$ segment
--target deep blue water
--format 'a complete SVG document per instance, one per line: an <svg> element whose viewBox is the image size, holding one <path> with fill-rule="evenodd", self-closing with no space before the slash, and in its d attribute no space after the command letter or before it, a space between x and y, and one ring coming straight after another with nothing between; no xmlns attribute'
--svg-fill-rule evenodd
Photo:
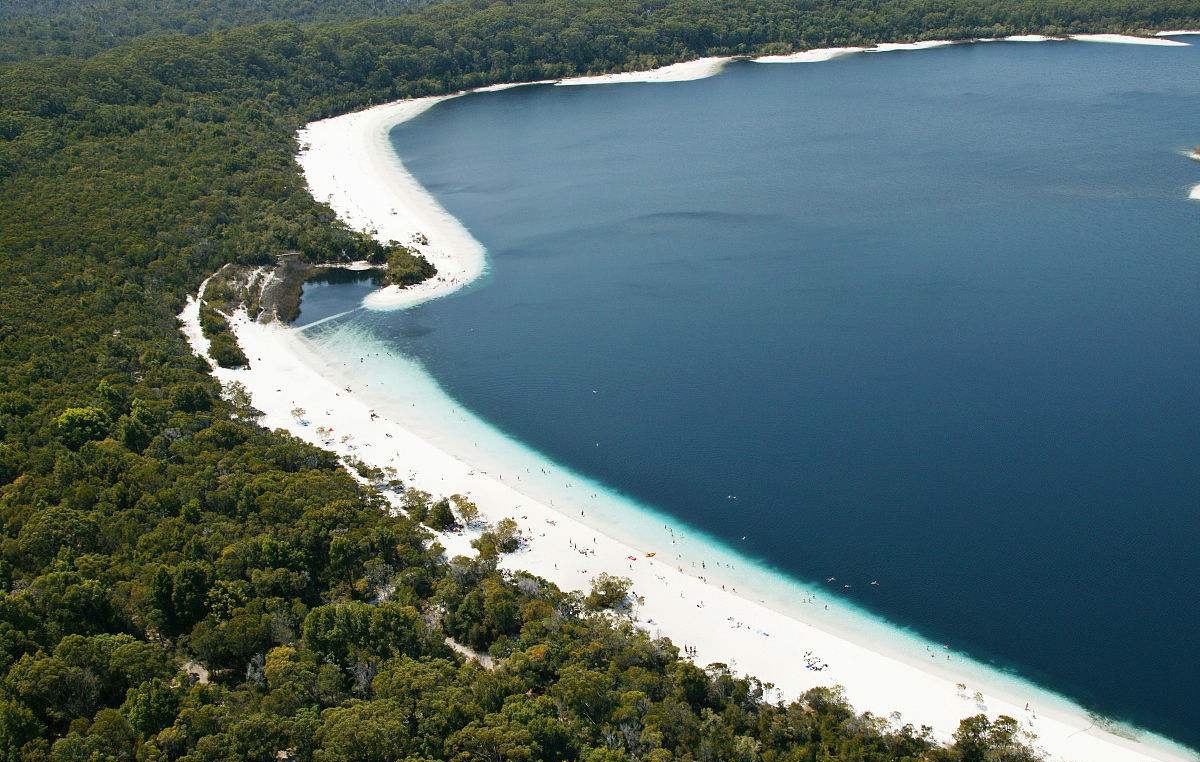
<svg viewBox="0 0 1200 762"><path fill-rule="evenodd" d="M854 602L925 635L1026 675L1102 711L1200 746L1200 295L1200 204L1185 198L1200 169L1180 153L1200 140L1200 48L1013 43L852 57L810 65L733 64L717 78L685 83L574 88L533 87L450 100L393 132L394 144L411 172L489 249L491 273L478 287L404 313L356 313L353 318L420 360L451 396L527 445L806 580L849 579ZM367 287L323 287L306 303L307 319L351 306Z"/></svg>

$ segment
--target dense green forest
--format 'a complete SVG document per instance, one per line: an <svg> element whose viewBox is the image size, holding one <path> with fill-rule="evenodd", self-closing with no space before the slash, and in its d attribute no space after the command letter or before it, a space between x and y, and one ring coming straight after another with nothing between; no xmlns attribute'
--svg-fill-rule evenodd
<svg viewBox="0 0 1200 762"><path fill-rule="evenodd" d="M655 13L655 21L640 31L675 36L690 49L703 41L698 35L713 33L704 44L724 46L776 43L806 47L826 42L852 42L915 37L934 32L946 36L993 35L1025 31L1132 31L1172 27L1194 17L1195 5L1184 0L1073 0L1045 2L980 0L804 2L763 1L740 3L694 0L690 2L644 3L644 11ZM302 23L344 21L385 17L430 4L433 0L158 0L13 0L0 4L0 63L41 55L90 56L140 36L173 33L192 35L271 21ZM627 3L561 2L546 8L550 21L566 22L569 15L595 15L574 28L613 35L606 45L616 54L623 44L629 18L623 11L638 9ZM505 9L496 20L517 22L508 4L497 4ZM463 17L461 5L439 17L447 21ZM631 52L651 52L638 45L628 45ZM513 51L498 39L497 50ZM474 11L491 4L478 3Z"/></svg>
<svg viewBox="0 0 1200 762"><path fill-rule="evenodd" d="M389 255L379 245L341 225L307 194L294 161L296 129L308 120L384 100L477 85L651 65L708 53L745 53L871 41L1069 31L1124 31L1200 25L1200 0L906 0L825 2L808 0L532 0L518 3L450 2L411 8L392 18L306 25L284 22L189 34L277 15L314 19L395 11L393 3L91 3L46 1L4 7L0 90L0 760L556 760L913 760L973 762L1034 760L1011 722L967 718L950 748L890 719L855 714L834 691L817 690L786 706L763 702L763 685L716 665L703 669L593 605L611 596L562 593L538 578L496 571L495 555L514 543L511 525L489 534L478 559L444 559L423 526L451 527L469 506L409 492L402 515L326 452L258 426L243 394L223 392L182 340L175 316L202 279L226 263L265 264L293 251L312 262ZM467 648L492 656L491 669L461 655ZM401 256L392 263L400 277L412 268Z"/></svg>
<svg viewBox="0 0 1200 762"><path fill-rule="evenodd" d="M37 55L60 55L87 56L121 44L141 35L172 32L190 34L214 31L268 21L288 20L299 23L384 17L421 4L424 0L341 0L335 3L324 0L157 0L150 4L142 0L22 0L0 4L0 61L10 61Z"/></svg>

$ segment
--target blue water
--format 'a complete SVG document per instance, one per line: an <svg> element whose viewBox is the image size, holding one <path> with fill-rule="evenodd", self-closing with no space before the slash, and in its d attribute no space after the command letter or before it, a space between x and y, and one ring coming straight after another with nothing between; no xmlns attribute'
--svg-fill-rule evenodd
<svg viewBox="0 0 1200 762"><path fill-rule="evenodd" d="M410 170L489 250L490 273L474 288L404 313L354 312L347 318L422 364L450 396L523 443L806 582L838 577L832 591L900 625L1041 682L1098 711L1200 745L1200 555L1200 204L1185 198L1200 171L1181 151L1200 141L1200 48L1014 43L847 57L818 65L735 64L712 80L576 88L532 87L449 100L393 131L393 144ZM354 307L370 284L316 287L306 298L301 323Z"/></svg>

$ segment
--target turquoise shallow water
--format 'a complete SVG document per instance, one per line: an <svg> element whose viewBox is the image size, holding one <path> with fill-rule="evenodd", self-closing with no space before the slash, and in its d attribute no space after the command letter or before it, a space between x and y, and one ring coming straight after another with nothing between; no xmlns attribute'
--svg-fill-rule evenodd
<svg viewBox="0 0 1200 762"><path fill-rule="evenodd" d="M394 143L411 172L489 248L490 275L468 291L403 313L357 313L313 332L355 328L417 360L449 396L522 443L803 582L836 576L850 602L927 636L1035 679L1104 712L1198 745L1200 621L1195 609L1200 524L1200 205L1185 198L1200 169L1180 153L1200 139L1200 49L1058 43L976 45L785 66L736 64L714 79L675 84L520 89L447 101L394 132ZM344 310L361 298L365 285L308 288L301 323Z"/></svg>

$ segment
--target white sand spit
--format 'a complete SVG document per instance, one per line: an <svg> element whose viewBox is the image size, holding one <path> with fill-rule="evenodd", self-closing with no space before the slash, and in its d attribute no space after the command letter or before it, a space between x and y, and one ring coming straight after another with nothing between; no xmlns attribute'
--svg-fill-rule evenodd
<svg viewBox="0 0 1200 762"><path fill-rule="evenodd" d="M1071 39L1088 42L1146 45L1159 46L1187 46L1189 43L1157 37L1147 37L1117 34L1078 34L1071 35Z"/></svg>
<svg viewBox="0 0 1200 762"><path fill-rule="evenodd" d="M298 160L314 199L328 203L342 220L355 229L369 232L382 242L394 240L418 249L438 270L436 278L406 289L391 286L374 292L363 302L368 308L395 309L449 294L483 274L485 267L484 249L457 220L446 212L406 170L389 143L389 132L395 125L416 117L439 102L455 96L438 96L394 102L341 116L310 123L297 134L302 147Z"/></svg>
<svg viewBox="0 0 1200 762"><path fill-rule="evenodd" d="M470 92L481 93L496 92L525 86L547 84L554 84L557 80L540 80L539 81L512 83L503 83L475 88Z"/></svg>
<svg viewBox="0 0 1200 762"><path fill-rule="evenodd" d="M647 71L618 73L577 77L560 80L554 84L561 86L573 86L624 83L650 83L691 81L713 76L720 72L732 58L728 57L709 57L670 65Z"/></svg>
<svg viewBox="0 0 1200 762"><path fill-rule="evenodd" d="M382 242L397 241L420 251L439 271L435 278L412 287L389 286L367 295L362 306L379 310L401 309L455 292L486 272L484 247L412 177L391 147L388 134L396 125L416 117L440 102L466 94L459 93L398 101L307 124L297 135L301 150L297 158L313 197L330 205L337 215L353 229L368 232ZM711 57L666 66L649 71L571 78L554 84L581 85L627 82L667 82L686 81L716 75L731 58ZM549 84L553 81L508 83L478 88L474 92L492 92L526 85Z"/></svg>
<svg viewBox="0 0 1200 762"><path fill-rule="evenodd" d="M865 51L873 53L903 51L910 51L930 49L935 48L958 44L956 41L948 40L929 40L925 41L902 43L882 43Z"/></svg>
<svg viewBox="0 0 1200 762"><path fill-rule="evenodd" d="M751 60L756 63L808 63L828 61L846 55L863 52L868 49L863 47L838 47L834 48L820 48L787 54L763 56Z"/></svg>

